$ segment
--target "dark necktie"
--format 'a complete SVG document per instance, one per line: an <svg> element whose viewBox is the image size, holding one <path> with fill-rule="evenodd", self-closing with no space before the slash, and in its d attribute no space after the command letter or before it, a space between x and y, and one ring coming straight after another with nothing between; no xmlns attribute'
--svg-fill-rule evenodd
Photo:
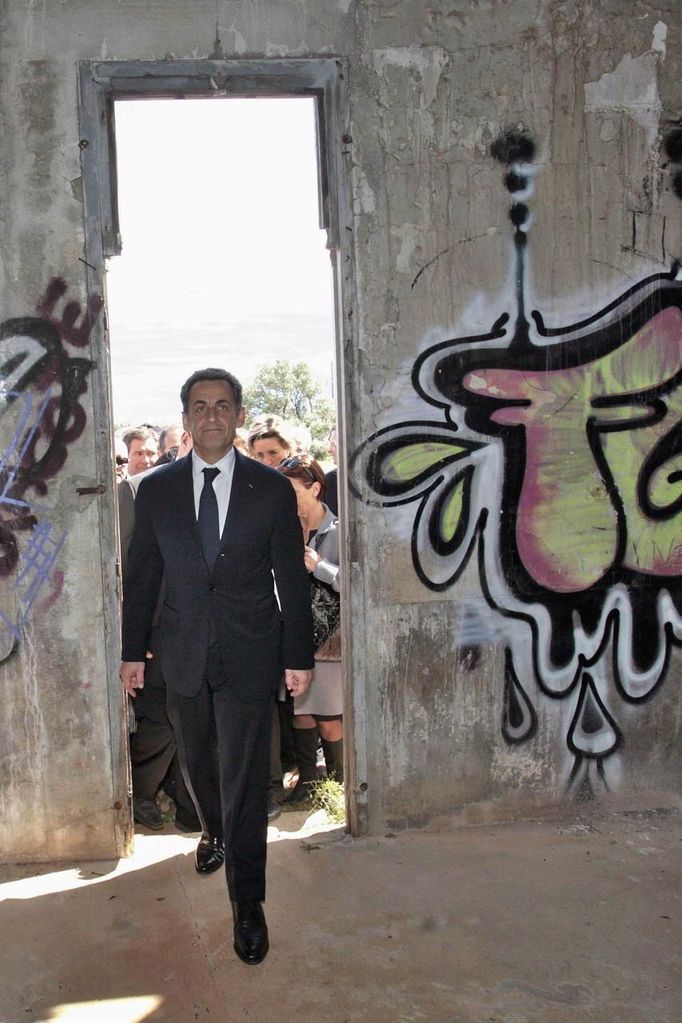
<svg viewBox="0 0 682 1023"><path fill-rule="evenodd" d="M204 483L200 498L198 516L198 525L204 559L209 570L212 571L218 552L220 543L218 503L213 486L214 479L221 471L217 468L203 468Z"/></svg>

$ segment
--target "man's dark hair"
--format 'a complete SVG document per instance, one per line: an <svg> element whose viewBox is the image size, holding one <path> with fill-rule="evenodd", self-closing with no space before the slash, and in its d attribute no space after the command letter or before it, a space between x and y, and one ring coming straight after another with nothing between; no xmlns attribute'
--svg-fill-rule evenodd
<svg viewBox="0 0 682 1023"><path fill-rule="evenodd" d="M224 381L229 385L232 390L237 409L241 408L242 404L242 385L234 375L222 369L214 368L207 368L207 369L196 371L186 380L181 389L180 394L182 409L183 413L187 413L188 407L189 396L192 386L198 382L206 380L213 381Z"/></svg>
<svg viewBox="0 0 682 1023"><path fill-rule="evenodd" d="M165 446L165 441L169 433L176 430L181 433L183 428L181 424L170 424L159 431L158 440L159 449L164 450Z"/></svg>
<svg viewBox="0 0 682 1023"><path fill-rule="evenodd" d="M122 438L129 451L131 446L134 440L146 441L151 438L157 445L157 438L155 433L152 429L145 427L138 427L130 430L125 433Z"/></svg>

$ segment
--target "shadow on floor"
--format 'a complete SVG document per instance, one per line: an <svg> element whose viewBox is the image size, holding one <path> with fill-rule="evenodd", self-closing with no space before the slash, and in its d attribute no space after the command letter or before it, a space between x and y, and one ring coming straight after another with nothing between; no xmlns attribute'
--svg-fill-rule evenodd
<svg viewBox="0 0 682 1023"><path fill-rule="evenodd" d="M405 1023L422 1020L439 1023L678 1023L682 1015L682 887L682 831L680 814L618 815L587 823L581 819L406 832L394 837L353 839L338 829L318 833L299 813L283 815L270 830L267 915L271 933L271 953L260 967L246 967L232 951L231 915L222 873L200 878L192 867L196 839L170 832L136 835L135 854L127 861L66 868L5 867L0 916L3 944L0 1023L183 1023L251 1020L257 1023Z"/></svg>

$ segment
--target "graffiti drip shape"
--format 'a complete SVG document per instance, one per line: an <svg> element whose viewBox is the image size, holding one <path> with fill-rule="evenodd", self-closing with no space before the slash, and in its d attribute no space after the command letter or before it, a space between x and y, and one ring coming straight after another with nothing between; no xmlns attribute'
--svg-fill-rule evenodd
<svg viewBox="0 0 682 1023"><path fill-rule="evenodd" d="M512 744L529 738L538 725L527 688L534 684L548 697L571 700L574 711L565 744L574 758L569 782L573 786L606 782L603 762L625 742L608 702L619 697L632 704L649 699L666 675L672 646L682 641L682 280L679 266L639 282L595 314L567 327L547 327L539 311L526 316L525 277L528 208L517 199L530 193L532 175L521 159L532 159L532 142L508 136L500 142L496 156L508 165L505 182L515 197L509 213L514 227L516 315L501 315L486 334L452 338L427 349L413 365L412 385L425 401L441 410L442 421L406 422L375 433L352 457L351 476L355 492L367 502L385 505L419 501L412 537L412 562L421 581L435 591L452 587L477 547L481 589L490 607L509 623L503 735Z"/></svg>

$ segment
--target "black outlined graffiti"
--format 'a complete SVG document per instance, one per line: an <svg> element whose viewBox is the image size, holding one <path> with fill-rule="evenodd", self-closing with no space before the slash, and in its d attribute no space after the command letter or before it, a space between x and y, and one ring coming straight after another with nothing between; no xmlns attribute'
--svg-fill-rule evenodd
<svg viewBox="0 0 682 1023"><path fill-rule="evenodd" d="M418 503L412 534L412 560L420 580L433 591L452 588L476 549L481 589L489 606L508 623L502 733L508 743L520 743L535 733L537 725L532 689L566 705L570 719L565 731L567 748L573 758L568 783L574 789L609 783L604 764L626 743L612 707L616 697L634 705L649 699L666 676L672 646L682 642L682 276L679 266L642 280L593 315L566 327L548 327L539 312L526 313L527 198L532 188L534 146L529 136L507 133L493 146L493 155L505 165L505 183L513 198L509 215L514 228L514 318L505 312L484 334L455 337L429 347L413 364L412 385L424 402L439 409L443 420L407 422L382 429L354 454L350 474L359 497L384 506Z"/></svg>
<svg viewBox="0 0 682 1023"><path fill-rule="evenodd" d="M0 607L0 660L5 660L17 647L22 631L41 590L54 589L43 601L46 607L54 598L63 577L56 564L67 535L50 521L49 482L59 473L68 456L68 448L82 433L87 419L80 401L92 363L86 358L70 355L65 344L81 348L88 343L94 320L103 304L99 297L91 298L87 312L82 315L79 302L67 301L61 318L56 317L56 305L66 292L66 282L55 277L38 305L39 316L10 319L0 325L0 423L2 427L2 445L0 451L0 577L10 582L10 605Z"/></svg>

